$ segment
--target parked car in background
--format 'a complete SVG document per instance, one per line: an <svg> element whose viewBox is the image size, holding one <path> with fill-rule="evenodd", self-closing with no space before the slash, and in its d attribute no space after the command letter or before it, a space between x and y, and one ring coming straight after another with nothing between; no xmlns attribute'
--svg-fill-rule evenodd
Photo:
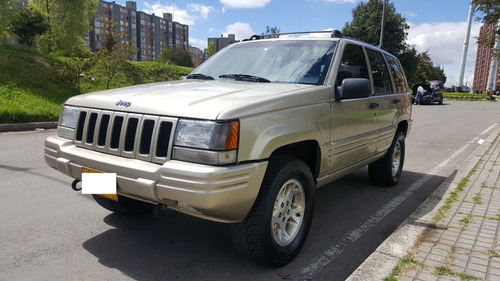
<svg viewBox="0 0 500 281"><path fill-rule="evenodd" d="M420 104L432 104L436 102L440 103L438 104L443 104L443 100L444 98L442 92L443 87L444 89L444 83L438 80L434 80L429 82L429 84L420 83L416 84L412 87L413 92L412 95L412 103L415 104L416 95L418 87L422 86L425 90L421 97Z"/></svg>

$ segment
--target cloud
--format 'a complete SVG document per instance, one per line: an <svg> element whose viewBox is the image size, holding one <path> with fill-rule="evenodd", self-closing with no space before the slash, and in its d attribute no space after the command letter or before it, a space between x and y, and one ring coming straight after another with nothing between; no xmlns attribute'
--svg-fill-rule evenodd
<svg viewBox="0 0 500 281"><path fill-rule="evenodd" d="M443 67L447 76L447 85L449 85L457 83L467 26L467 22L445 22L441 23L426 23L418 25L407 23L411 26L408 32L408 43L415 46L419 52L428 52L434 64ZM477 50L477 39L481 24L473 21L472 25L467 54L466 67L466 71L464 77L467 77L470 86L472 79L468 77L471 76L474 69Z"/></svg>
<svg viewBox="0 0 500 281"><path fill-rule="evenodd" d="M208 47L207 43L207 40L200 39L189 37L189 45L200 49L203 50Z"/></svg>
<svg viewBox="0 0 500 281"><path fill-rule="evenodd" d="M271 0L220 0L220 3L224 5L224 6L225 7L233 9L240 9L257 8L261 8L266 6ZM226 11L225 10L223 7L223 11Z"/></svg>
<svg viewBox="0 0 500 281"><path fill-rule="evenodd" d="M195 25L196 21L201 20L205 20L209 18L210 14L216 11L216 9L212 7L201 4L188 3L185 9L181 9L174 5L164 5L159 2L152 4L145 2L144 5L144 12L149 13L161 16L165 13L173 13L173 20L183 24L190 25Z"/></svg>
<svg viewBox="0 0 500 281"><path fill-rule="evenodd" d="M225 35L230 34L235 34L235 39L237 40L241 40L249 38L253 35L255 34L250 25L247 23L236 22L236 23L226 26L226 31Z"/></svg>

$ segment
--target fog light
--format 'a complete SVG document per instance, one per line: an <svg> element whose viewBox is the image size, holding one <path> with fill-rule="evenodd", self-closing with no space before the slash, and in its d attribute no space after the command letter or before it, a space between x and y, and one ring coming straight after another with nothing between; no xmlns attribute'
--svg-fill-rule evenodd
<svg viewBox="0 0 500 281"><path fill-rule="evenodd" d="M199 212L188 204L189 203L184 202L178 202L178 207L185 210L192 212Z"/></svg>

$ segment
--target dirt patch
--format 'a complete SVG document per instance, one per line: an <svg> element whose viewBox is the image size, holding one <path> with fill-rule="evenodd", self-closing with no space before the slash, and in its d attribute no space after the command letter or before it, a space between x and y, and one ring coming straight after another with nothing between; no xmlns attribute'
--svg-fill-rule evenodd
<svg viewBox="0 0 500 281"><path fill-rule="evenodd" d="M35 56L35 62L40 64L44 66L46 68L51 68L51 66L49 62L45 59L44 58L39 56Z"/></svg>

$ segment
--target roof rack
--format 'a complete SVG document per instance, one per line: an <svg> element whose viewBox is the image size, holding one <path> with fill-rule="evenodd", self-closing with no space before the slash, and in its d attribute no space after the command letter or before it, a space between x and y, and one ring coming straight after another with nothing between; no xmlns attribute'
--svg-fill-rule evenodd
<svg viewBox="0 0 500 281"><path fill-rule="evenodd" d="M264 39L271 38L277 38L282 35L294 35L298 34L315 33L331 33L331 38L341 38L343 37L341 31L337 30L333 30L331 31L309 31L295 32L277 33L269 34L257 35L253 35L249 38L248 39L244 39L243 41L247 41Z"/></svg>

